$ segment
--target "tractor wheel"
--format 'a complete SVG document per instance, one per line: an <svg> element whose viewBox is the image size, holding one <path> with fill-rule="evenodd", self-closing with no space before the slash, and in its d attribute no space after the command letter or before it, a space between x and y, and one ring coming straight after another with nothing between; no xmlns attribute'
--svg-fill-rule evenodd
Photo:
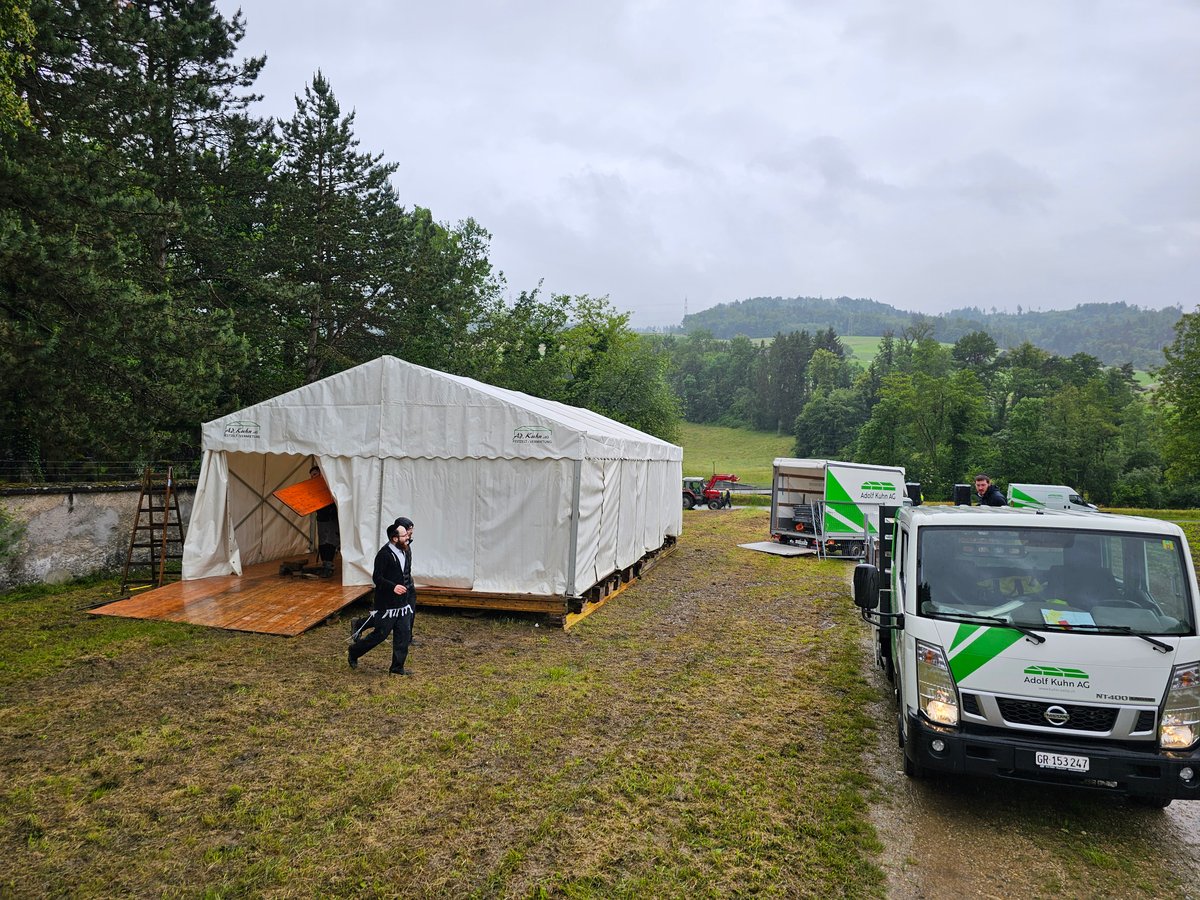
<svg viewBox="0 0 1200 900"><path fill-rule="evenodd" d="M707 505L710 510L719 510L722 506L722 502L716 499L708 501Z"/></svg>
<svg viewBox="0 0 1200 900"><path fill-rule="evenodd" d="M682 500L683 509L693 509L695 505L695 499L689 494L684 494Z"/></svg>

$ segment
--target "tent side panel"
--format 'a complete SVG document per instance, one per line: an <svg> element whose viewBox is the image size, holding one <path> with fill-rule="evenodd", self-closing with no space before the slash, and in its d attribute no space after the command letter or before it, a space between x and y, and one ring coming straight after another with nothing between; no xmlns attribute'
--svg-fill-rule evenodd
<svg viewBox="0 0 1200 900"><path fill-rule="evenodd" d="M228 464L225 452L205 451L183 550L182 578L188 580L242 573L241 560L228 507Z"/></svg>
<svg viewBox="0 0 1200 900"><path fill-rule="evenodd" d="M621 472L618 510L617 553L617 568L624 568L633 564L644 554L642 528L644 521L644 512L641 505L645 502L645 488L644 461L623 460L619 463Z"/></svg>
<svg viewBox="0 0 1200 900"><path fill-rule="evenodd" d="M574 482L574 462L565 460L482 460L476 484L476 557L474 590L488 592L508 592L566 595L572 494Z"/></svg>
<svg viewBox="0 0 1200 900"><path fill-rule="evenodd" d="M475 537L477 514L477 485L480 474L490 463L484 460L464 460L396 458L384 461L383 504L376 550L386 541L385 530L397 517L406 516L414 522L413 575L416 582L445 588L476 589L477 550Z"/></svg>
<svg viewBox="0 0 1200 900"><path fill-rule="evenodd" d="M382 461L374 458L350 457L322 457L319 463L337 503L341 550L341 578L344 585L372 585L372 570L375 554L386 540L385 531L395 516L382 523L379 503L382 479Z"/></svg>
<svg viewBox="0 0 1200 900"><path fill-rule="evenodd" d="M604 485L604 462L599 460L583 460L581 467L578 537L576 551L576 581L573 592L578 595L590 588L601 577L596 574L601 540L601 519Z"/></svg>
<svg viewBox="0 0 1200 900"><path fill-rule="evenodd" d="M596 565L593 583L603 579L617 570L618 547L618 537L620 525L620 488L623 469L619 461L611 459L601 461L603 468L603 489L599 541L596 557ZM587 586L580 585L581 590Z"/></svg>
<svg viewBox="0 0 1200 900"><path fill-rule="evenodd" d="M682 460L670 460L663 463L665 471L665 481L663 485L663 508L667 516L667 522L663 535L677 537L682 534L683 524L682 507L680 497L680 488L682 481Z"/></svg>
<svg viewBox="0 0 1200 900"><path fill-rule="evenodd" d="M678 499L680 478L672 479L672 472L680 469L679 464L669 460L651 460L647 469L647 485L645 497L646 517L644 532L644 543L645 553L660 548L668 535L677 535L676 523L681 517L681 504Z"/></svg>

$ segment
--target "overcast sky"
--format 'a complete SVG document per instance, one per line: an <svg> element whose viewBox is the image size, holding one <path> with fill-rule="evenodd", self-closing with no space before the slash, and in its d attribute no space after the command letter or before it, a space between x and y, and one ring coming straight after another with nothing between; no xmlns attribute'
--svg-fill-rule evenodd
<svg viewBox="0 0 1200 900"><path fill-rule="evenodd" d="M259 114L290 118L303 87L320 68L346 113L353 110L361 147L400 165L393 179L405 206L426 206L445 224L473 217L493 235L491 258L514 295L543 281L546 292L606 296L639 327L678 324L684 312L754 296L864 296L906 309L935 313L962 306L1050 309L1098 300L1196 309L1200 279L1200 5L1194 0L1010 0L1001 4L950 0L776 0L604 0L489 3L458 0L218 0L223 13L242 8L248 28L241 55L267 54Z"/></svg>

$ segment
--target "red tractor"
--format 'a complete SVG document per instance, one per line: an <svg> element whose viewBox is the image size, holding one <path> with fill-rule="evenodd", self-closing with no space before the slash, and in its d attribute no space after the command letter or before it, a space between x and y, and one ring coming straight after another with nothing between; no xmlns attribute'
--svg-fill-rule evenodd
<svg viewBox="0 0 1200 900"><path fill-rule="evenodd" d="M740 480L737 475L729 474L715 474L706 480L701 477L687 477L683 478L682 503L684 509L690 509L702 505L706 505L713 510L731 507L731 493L727 486Z"/></svg>

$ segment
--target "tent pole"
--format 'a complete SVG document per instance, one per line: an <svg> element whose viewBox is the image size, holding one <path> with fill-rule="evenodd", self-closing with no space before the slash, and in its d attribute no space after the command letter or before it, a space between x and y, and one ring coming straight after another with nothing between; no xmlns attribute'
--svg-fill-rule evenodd
<svg viewBox="0 0 1200 900"><path fill-rule="evenodd" d="M571 518L567 580L568 596L576 596L576 573L578 538L580 511L581 474L582 460L576 459L573 463L573 480Z"/></svg>

